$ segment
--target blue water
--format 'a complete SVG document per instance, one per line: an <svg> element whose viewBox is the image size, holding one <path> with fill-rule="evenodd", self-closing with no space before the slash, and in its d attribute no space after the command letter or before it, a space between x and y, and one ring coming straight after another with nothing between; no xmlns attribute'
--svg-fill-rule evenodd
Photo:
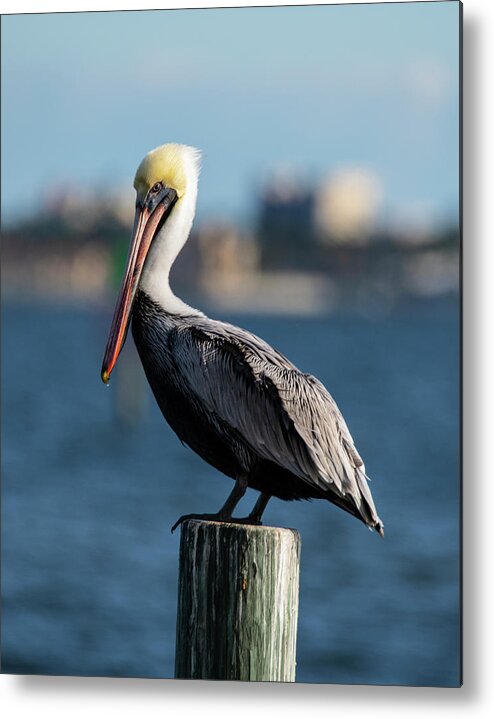
<svg viewBox="0 0 494 719"><path fill-rule="evenodd" d="M3 672L152 677L173 677L175 629L178 534L170 535L170 526L182 512L218 510L232 484L179 443L155 407L129 349L106 389L98 377L111 308L7 304L3 306L2 378L3 546ZM387 536L382 540L349 515L325 502L269 503L265 523L298 528L302 537L300 604L296 681L455 686L459 681L459 433L458 322L455 302L411 305L384 315L345 314L323 318L224 317L258 333L284 352L302 369L316 374L331 391L344 414L373 481L371 487ZM249 491L240 510L248 511L256 496ZM131 422L126 403L133 406Z"/></svg>

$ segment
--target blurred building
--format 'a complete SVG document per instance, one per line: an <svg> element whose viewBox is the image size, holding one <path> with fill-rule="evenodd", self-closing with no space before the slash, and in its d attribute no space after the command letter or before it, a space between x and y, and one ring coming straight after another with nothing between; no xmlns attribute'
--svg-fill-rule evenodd
<svg viewBox="0 0 494 719"><path fill-rule="evenodd" d="M257 231L260 244L260 269L264 272L312 272L314 278L326 277L342 302L346 303L353 299L366 302L366 298L387 301L403 296L427 296L457 293L459 288L459 236L457 228L427 225L417 217L404 217L392 226L382 223L381 212L384 193L378 177L367 168L349 167L332 172L320 185L309 186L295 182L296 172L277 173L260 192Z"/></svg>
<svg viewBox="0 0 494 719"><path fill-rule="evenodd" d="M249 233L242 232L233 224L223 221L211 221L200 226L196 234L196 240L199 253L199 259L198 280L201 287L205 292L212 295L233 292L250 279L252 275L258 271L259 263L259 256L256 238Z"/></svg>
<svg viewBox="0 0 494 719"><path fill-rule="evenodd" d="M349 168L340 170L329 177L318 187L315 194L314 219L317 239L324 244L342 243L367 244L371 236L375 231L377 216L382 194L380 183L376 176L368 170L363 168Z"/></svg>
<svg viewBox="0 0 494 719"><path fill-rule="evenodd" d="M282 269L307 268L311 266L314 242L314 216L315 196L313 190L297 179L293 172L286 170L277 170L261 190L258 214L257 233L260 245L260 259L262 267L268 270L273 268Z"/></svg>
<svg viewBox="0 0 494 719"><path fill-rule="evenodd" d="M114 285L115 265L123 262L119 257L119 248L124 242L127 246L132 221L119 195L98 194L74 186L54 187L46 194L41 212L37 215L19 223L3 232L2 255L2 280L3 292L8 295L72 297L78 299L99 299Z"/></svg>

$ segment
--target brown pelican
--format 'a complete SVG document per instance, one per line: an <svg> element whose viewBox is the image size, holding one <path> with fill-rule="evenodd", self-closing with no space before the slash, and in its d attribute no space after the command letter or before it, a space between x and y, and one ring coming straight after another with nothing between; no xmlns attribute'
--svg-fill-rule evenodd
<svg viewBox="0 0 494 719"><path fill-rule="evenodd" d="M243 329L209 318L174 295L169 284L169 272L176 257L188 238L195 212L199 171L199 152L192 147L168 143L150 152L139 165L134 183L137 196L134 228L125 272L112 323L101 372L102 380L107 383L125 340L131 317L133 337L148 380L163 415L180 439L211 465L235 480L233 490L217 514L186 514L177 521L172 530L185 519L199 518L260 524L262 514L271 496L285 500L319 498L328 500L356 517L383 536L383 524L378 516L367 482L364 464L356 449L346 423L331 395L315 377L301 372L283 355L260 338ZM261 494L248 518L232 519L232 512L248 487L258 490Z"/></svg>

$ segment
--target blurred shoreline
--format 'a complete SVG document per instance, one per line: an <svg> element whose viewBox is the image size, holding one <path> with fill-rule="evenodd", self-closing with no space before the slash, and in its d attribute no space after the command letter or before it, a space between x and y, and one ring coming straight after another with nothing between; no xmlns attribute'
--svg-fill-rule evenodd
<svg viewBox="0 0 494 719"><path fill-rule="evenodd" d="M335 210L324 216L315 193L293 194L286 188L275 197L272 191L258 195L258 206L248 230L220 218L198 223L173 267L171 283L177 293L220 311L302 315L320 315L350 307L385 307L413 299L457 296L459 289L459 232L453 225L434 229L401 233L362 219L362 202L345 205L345 213ZM113 301L123 274L132 224L132 203L124 198L88 196L75 191L54 197L38 215L10 226L3 232L2 265L2 296L6 299L56 300L105 303Z"/></svg>

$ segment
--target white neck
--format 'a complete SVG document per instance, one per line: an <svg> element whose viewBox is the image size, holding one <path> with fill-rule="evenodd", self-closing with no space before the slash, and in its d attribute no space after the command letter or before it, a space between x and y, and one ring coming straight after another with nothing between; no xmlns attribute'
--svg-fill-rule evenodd
<svg viewBox="0 0 494 719"><path fill-rule="evenodd" d="M197 177L194 181L190 182L185 193L175 204L158 235L154 238L144 265L139 286L150 298L159 304L167 313L180 315L202 314L199 310L192 308L175 295L169 285L169 273L176 258L188 238L195 212L197 192Z"/></svg>

